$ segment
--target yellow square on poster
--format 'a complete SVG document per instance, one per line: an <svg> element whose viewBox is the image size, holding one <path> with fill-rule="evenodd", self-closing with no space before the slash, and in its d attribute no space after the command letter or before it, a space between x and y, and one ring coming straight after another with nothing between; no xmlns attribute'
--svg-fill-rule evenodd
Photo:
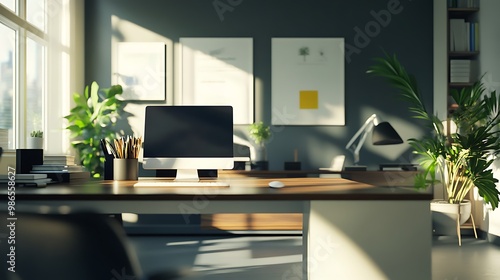
<svg viewBox="0 0 500 280"><path fill-rule="evenodd" d="M318 109L318 91L316 90L304 90L300 91L300 103L299 105L300 109Z"/></svg>

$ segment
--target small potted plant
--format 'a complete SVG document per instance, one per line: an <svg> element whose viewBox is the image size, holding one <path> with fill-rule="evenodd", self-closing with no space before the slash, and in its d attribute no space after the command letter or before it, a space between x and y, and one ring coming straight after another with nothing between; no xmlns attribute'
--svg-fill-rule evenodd
<svg viewBox="0 0 500 280"><path fill-rule="evenodd" d="M267 170L268 168L267 156L266 149L265 145L270 138L272 134L269 126L264 124L261 120L261 122L254 123L250 125L249 130L250 137L253 139L256 145L256 154L255 158L252 158L252 164L254 167L254 169Z"/></svg>
<svg viewBox="0 0 500 280"><path fill-rule="evenodd" d="M35 130L31 132L27 142L27 148L30 149L43 149L43 131L39 130Z"/></svg>

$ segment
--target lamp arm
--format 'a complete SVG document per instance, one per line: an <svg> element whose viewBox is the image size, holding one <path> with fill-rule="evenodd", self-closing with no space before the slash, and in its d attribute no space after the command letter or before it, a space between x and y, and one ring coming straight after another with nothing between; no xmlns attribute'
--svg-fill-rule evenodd
<svg viewBox="0 0 500 280"><path fill-rule="evenodd" d="M376 114L374 114L369 117L361 127L350 140L346 146L346 150L350 150L351 146L353 146L354 142L359 138L359 140L353 151L354 158L354 162L356 165L359 161L359 154L360 150L364 143L370 131L373 129L374 125L378 123L378 120Z"/></svg>
<svg viewBox="0 0 500 280"><path fill-rule="evenodd" d="M243 145L248 147L250 152L250 159L253 160L256 158L256 149L254 144L253 144L249 141L242 138L238 136L233 134L233 142L237 144Z"/></svg>

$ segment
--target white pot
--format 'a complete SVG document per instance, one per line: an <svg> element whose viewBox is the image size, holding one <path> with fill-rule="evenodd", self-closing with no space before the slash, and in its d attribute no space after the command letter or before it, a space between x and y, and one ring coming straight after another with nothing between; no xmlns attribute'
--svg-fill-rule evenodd
<svg viewBox="0 0 500 280"><path fill-rule="evenodd" d="M266 151L265 146L259 145L258 145L254 147L256 152L255 154L255 158L252 159L252 161L263 161L267 160Z"/></svg>
<svg viewBox="0 0 500 280"><path fill-rule="evenodd" d="M35 137L28 137L27 142L27 148L30 149L43 149L43 138Z"/></svg>
<svg viewBox="0 0 500 280"><path fill-rule="evenodd" d="M456 234L457 223L457 219L459 214L460 213L460 218L459 222L461 226L463 224L471 217L471 202L468 200L464 200L460 205L460 212L459 211L459 204L451 204L446 201L442 200L433 200L430 205L432 214L433 230L435 233L444 234Z"/></svg>

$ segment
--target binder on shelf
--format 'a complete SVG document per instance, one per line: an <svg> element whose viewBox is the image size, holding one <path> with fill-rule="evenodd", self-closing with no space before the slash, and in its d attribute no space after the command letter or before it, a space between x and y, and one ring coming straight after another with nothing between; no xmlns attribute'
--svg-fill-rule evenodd
<svg viewBox="0 0 500 280"><path fill-rule="evenodd" d="M449 34L450 38L449 46L449 50L453 52L471 52L478 51L478 31L479 31L477 22L471 22L467 21L463 18L453 18L449 20Z"/></svg>
<svg viewBox="0 0 500 280"><path fill-rule="evenodd" d="M461 18L459 19L450 19L449 25L450 27L450 51L462 52L467 51L466 40L466 30L465 19Z"/></svg>

